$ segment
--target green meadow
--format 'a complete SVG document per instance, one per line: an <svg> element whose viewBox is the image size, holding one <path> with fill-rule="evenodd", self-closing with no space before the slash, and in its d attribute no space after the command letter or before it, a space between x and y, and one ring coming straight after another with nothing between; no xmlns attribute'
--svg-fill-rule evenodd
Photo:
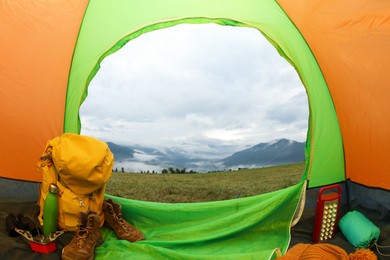
<svg viewBox="0 0 390 260"><path fill-rule="evenodd" d="M224 200L242 197L257 195L273 191L293 185L300 181L304 173L305 167L305 162L300 163L252 169L245 169L234 171L226 171L205 173L185 174L158 174L113 172L113 173L107 184L106 193L112 195L132 199L148 201L178 203L185 202L200 202Z"/></svg>

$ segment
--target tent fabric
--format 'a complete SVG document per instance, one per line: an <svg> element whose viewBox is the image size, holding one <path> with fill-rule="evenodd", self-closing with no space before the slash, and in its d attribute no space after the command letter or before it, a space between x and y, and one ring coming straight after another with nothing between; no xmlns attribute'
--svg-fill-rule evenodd
<svg viewBox="0 0 390 260"><path fill-rule="evenodd" d="M89 83L98 71L100 62L129 41L145 33L183 23L216 23L222 25L256 28L297 71L307 92L310 112L306 151L306 171L302 181L299 185L268 194L226 202L186 205L163 204L122 200L127 215L147 235L147 240L129 245L115 239L112 233L105 231L106 242L96 251L99 259L118 257L131 253L147 258L154 255L185 257L221 259L235 256L244 259L272 257L277 246L284 252L288 246L290 225L305 178L309 180L309 187L316 187L349 179L363 185L390 190L390 180L387 159L390 149L390 129L387 125L390 120L390 96L387 88L390 76L387 70L390 51L390 2L386 0L331 1L327 0L216 0L212 1L178 0L157 1L153 0L112 0L8 1L2 0L0 6L0 119L2 123L0 130L0 174L2 188L12 179L35 182L40 181L35 165L47 141L63 133L79 133L81 128L78 111L88 92Z"/></svg>
<svg viewBox="0 0 390 260"><path fill-rule="evenodd" d="M25 1L21 2L3 1L0 7L0 87L1 93L0 118L3 123L0 133L0 143L6 148L0 150L0 177L31 181L40 181L35 172L35 162L46 141L64 132L79 132L78 109L87 94L88 83L97 72L101 59L118 49L129 40L146 32L186 22L196 23L213 22L221 24L252 27L258 29L296 69L306 88L309 100L310 116L307 143L307 174L310 179L309 186L313 187L338 181L347 178L365 185L389 189L390 183L385 156L389 153L388 137L390 129L386 126L390 116L390 102L387 87L390 75L386 71L390 49L390 35L389 2L385 0L336 1L281 0L277 2L271 0L219 1L207 2L191 0L151 1L72 1ZM18 165L19 171L14 171L14 165Z"/></svg>
<svg viewBox="0 0 390 260"><path fill-rule="evenodd" d="M341 199L341 205L340 216L342 217L350 211L356 210L362 213L373 223L380 228L380 235L378 241L378 245L390 245L390 191L381 189L367 187L350 181L339 183L342 188ZM290 248L300 243L312 244L312 235L314 224L316 201L318 197L319 188L314 188L306 190L306 200L303 214L299 222L291 229L291 237ZM349 254L355 252L356 248L350 243L348 241L340 229L337 229L335 237L324 242L341 247ZM389 254L390 250L386 248L379 253L374 246L371 250L375 253L379 260L384 260L389 259L388 257L380 254ZM355 229L359 229L357 225Z"/></svg>
<svg viewBox="0 0 390 260"><path fill-rule="evenodd" d="M382 208L382 204L389 204L390 192L385 190L370 188L350 182L340 183L342 190L341 213L343 215L350 210L357 210L361 212L375 224L380 228L381 232L378 242L381 245L390 245L390 211L385 212ZM56 252L48 254L41 254L33 253L27 242L20 237L8 237L3 227L0 231L0 259L61 259L61 251L72 239L72 233L65 233L56 240L57 248ZM291 248L298 243L312 244L311 236L313 228L315 207L318 194L319 188L307 189L306 198L305 209L300 221L291 229L291 241L288 248ZM4 200L0 200L0 226L4 227L5 217L10 213L27 215L37 203L35 197L26 202ZM133 244L122 241L115 241L115 236L109 228L104 227L102 231L106 242L102 246L108 247L109 244L118 248L112 255L117 255L124 254L124 250L127 250L127 258L122 257L118 259L126 259L131 257L134 253L141 249L141 244ZM353 253L356 249L348 242L340 231L337 231L336 236L332 239L326 242L341 247L349 253ZM138 210L142 210L139 204L137 207L137 201L131 201L130 206L124 205L127 219L136 226L140 225L135 214ZM98 259L108 259L110 253L104 254L103 250L98 252ZM389 258L379 254L373 247L372 249L380 260L384 260ZM377 204L368 203L367 198L377 198ZM155 229L163 228L161 224L156 223ZM380 251L386 254L390 253L387 249ZM159 247L163 252L167 246ZM187 226L184 222L177 225ZM146 247L153 248L153 246L146 245ZM364 197L360 194L368 194ZM122 248L119 244L125 244ZM162 205L171 206L167 203ZM361 199L366 200L361 203ZM148 255L144 257L148 260ZM176 253L168 248L171 252Z"/></svg>
<svg viewBox="0 0 390 260"><path fill-rule="evenodd" d="M101 59L119 49L127 42L143 33L183 23L217 23L223 25L245 26L258 29L297 70L308 92L310 110L309 131L307 139L307 172L311 179L310 186L316 186L327 183L337 182L344 179L344 161L340 130L331 98L320 70L309 48L299 32L277 3L272 0L254 1L218 1L208 4L194 0L183 1L178 0L169 2L172 8L165 2L153 2L154 9L150 9L151 3L147 1L117 1L115 5L102 1L90 1L84 17L74 54L70 75L66 105L64 127L64 131L79 133L81 124L78 120L78 109L87 94L87 85L99 68ZM148 10L147 15L143 14L142 10ZM113 15L117 19L110 19Z"/></svg>
<svg viewBox="0 0 390 260"><path fill-rule="evenodd" d="M282 253L286 251L290 242L290 224L293 218L296 206L305 187L304 181L294 186L265 195L214 202L190 203L163 203L132 200L106 195L122 205L122 217L141 230L146 235L146 240L131 243L125 240L118 240L113 230L105 225L101 230L105 242L95 249L95 259L236 259L272 259L276 257L277 247ZM74 233L67 232L56 240L57 250L49 254L32 253L30 246L22 237L9 237L4 228L0 229L0 259L61 259L61 250L72 240ZM4 227L5 217L10 213L16 215L21 214L31 217L36 210L37 205L35 200L31 202L0 201L0 224Z"/></svg>
<svg viewBox="0 0 390 260"><path fill-rule="evenodd" d="M105 242L95 250L96 259L123 259L127 256L136 259L270 259L275 257L277 248L283 252L287 250L290 240L290 226L305 183L301 183L286 189L266 194L245 198L214 202L190 203L180 203L176 204L138 201L108 196L122 205L123 217L140 229L147 239L133 243L117 239L113 231L108 228L104 229L103 236Z"/></svg>
<svg viewBox="0 0 390 260"><path fill-rule="evenodd" d="M78 110L87 95L88 84L98 70L101 60L121 47L128 41L144 33L182 23L214 23L233 26L246 26L259 30L294 67L301 78L308 94L310 114L306 153L307 157L307 175L311 179L309 186L317 186L345 179L343 147L339 125L334 106L325 80L315 58L302 35L286 12L274 0L217 1L207 2L194 0L146 1L73 1L51 2L8 2L1 6L0 40L0 55L7 58L0 61L0 85L4 102L0 102L0 119L5 122L10 122L0 132L0 142L10 148L0 150L0 157L5 159L0 164L0 176L13 179L40 181L39 177L35 172L35 163L46 142L63 132L80 133ZM20 166L16 173L13 168L16 163ZM61 12L51 12L47 10L61 10ZM31 66L35 69L25 73ZM8 54L9 50L13 50L12 55Z"/></svg>
<svg viewBox="0 0 390 260"><path fill-rule="evenodd" d="M310 1L300 0L296 1L278 0L282 7L294 22L308 43L324 75L335 106L342 134L346 166L346 178L365 185L390 189L390 176L387 158L390 153L390 130L388 126L390 121L390 101L389 88L390 76L388 72L390 52L390 1L385 0L371 1L360 0L356 1L324 1L316 0Z"/></svg>
<svg viewBox="0 0 390 260"><path fill-rule="evenodd" d="M13 179L35 181L39 179L35 169L35 165L47 141L63 133L63 120L68 77L74 48L80 25L87 3L86 1L31 1L1 1L0 6L0 117L1 124L0 133L0 176Z"/></svg>

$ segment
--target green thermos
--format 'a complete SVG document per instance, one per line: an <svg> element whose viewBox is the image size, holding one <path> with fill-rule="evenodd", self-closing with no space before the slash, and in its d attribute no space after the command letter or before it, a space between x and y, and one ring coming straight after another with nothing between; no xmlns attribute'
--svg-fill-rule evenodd
<svg viewBox="0 0 390 260"><path fill-rule="evenodd" d="M44 202L43 226L43 233L45 237L49 237L51 233L57 231L58 221L58 200L57 196L58 192L58 188L55 184L51 183L49 186L49 191L46 198Z"/></svg>

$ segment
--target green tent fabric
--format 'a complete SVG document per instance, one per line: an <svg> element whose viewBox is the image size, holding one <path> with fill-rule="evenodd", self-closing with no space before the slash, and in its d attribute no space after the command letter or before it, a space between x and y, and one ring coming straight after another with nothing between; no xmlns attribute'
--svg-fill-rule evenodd
<svg viewBox="0 0 390 260"><path fill-rule="evenodd" d="M279 53L295 67L308 93L310 110L309 129L306 151L307 165L304 180L315 172L309 183L312 187L344 180L344 161L339 127L331 98L318 65L302 36L277 3L271 0L258 1L246 0L242 2L230 1L218 1L219 4L205 5L193 0L184 2L180 1L169 2L176 8L167 8L166 3L154 1L152 6L148 1L117 1L115 5L97 1L90 1L86 10L77 40L73 56L68 85L64 123L64 132L79 133L81 125L78 119L78 109L87 96L89 83L98 71L102 60L122 47L128 42L142 34L184 23L195 23L199 24L214 23L227 26L251 27L259 30L259 37L266 37ZM118 200L123 205L125 217L130 220L145 233L147 240L131 244L125 241L117 240L114 235L105 229L105 243L96 249L97 259L120 259L130 257L137 259L268 259L274 257L277 247L284 253L289 245L291 222L296 210L303 186L303 181L300 185L280 191L255 197L221 202L186 204L167 204L151 203L128 200ZM323 129L325 124L327 131L313 131L313 129ZM147 15L141 15L140 10L148 10ZM248 5L252 8L238 8L242 5Z"/></svg>
<svg viewBox="0 0 390 260"><path fill-rule="evenodd" d="M307 174L309 181L309 187L316 187L326 184L338 182L345 179L344 162L344 156L339 125L331 97L321 71L309 47L299 31L277 3L273 0L255 1L251 0L233 1L218 0L211 3L206 3L197 0L147 1L128 1L118 0L113 4L109 1L89 1L82 22L73 55L67 90L64 123L64 132L80 133L81 125L79 118L79 108L88 94L88 85L98 71L104 58L117 51L130 41L143 34L181 24L186 23L202 24L211 23L227 26L236 26L253 28L259 30L259 37L265 37L277 50L281 56L291 63L299 75L306 89L309 99L309 107L310 113L306 152Z"/></svg>
<svg viewBox="0 0 390 260"><path fill-rule="evenodd" d="M256 196L215 202L189 203L180 203L176 204L139 201L125 199L106 195L122 205L123 217L140 229L147 239L133 243L123 240L118 240L114 232L106 226L103 230L104 243L95 250L95 259L217 259L274 259L277 251L286 252L290 241L290 227L303 190L305 186L303 181L297 185L281 190Z"/></svg>

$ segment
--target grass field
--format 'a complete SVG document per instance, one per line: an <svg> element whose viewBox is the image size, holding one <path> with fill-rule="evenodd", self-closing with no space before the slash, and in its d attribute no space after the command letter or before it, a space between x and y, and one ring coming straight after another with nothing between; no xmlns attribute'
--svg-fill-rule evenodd
<svg viewBox="0 0 390 260"><path fill-rule="evenodd" d="M198 202L224 200L261 194L290 186L299 182L303 175L306 163L302 162L303 163L262 168L233 171L217 172L197 174L162 174L128 173L118 173L114 172L107 185L106 189L106 193L115 196L145 201L168 202L172 203L187 202Z"/></svg>

